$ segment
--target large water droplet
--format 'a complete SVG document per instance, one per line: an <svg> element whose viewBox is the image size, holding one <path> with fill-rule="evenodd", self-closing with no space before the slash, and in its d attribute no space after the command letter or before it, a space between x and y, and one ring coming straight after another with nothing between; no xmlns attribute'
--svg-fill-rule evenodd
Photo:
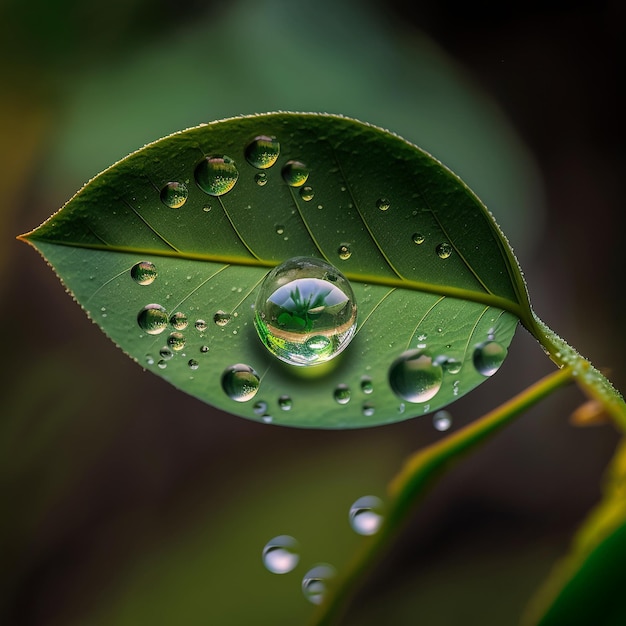
<svg viewBox="0 0 626 626"><path fill-rule="evenodd" d="M433 425L436 430L442 432L447 431L451 427L452 423L452 418L450 412L443 410L441 410L436 412L433 416Z"/></svg>
<svg viewBox="0 0 626 626"><path fill-rule="evenodd" d="M350 524L353 530L361 535L367 536L375 534L380 528L383 521L383 517L382 513L383 505L382 501L376 496L363 496L354 502L350 508L349 515Z"/></svg>
<svg viewBox="0 0 626 626"><path fill-rule="evenodd" d="M179 330L184 330L188 325L188 319L185 313L179 311L172 315L170 319L170 323L174 329Z"/></svg>
<svg viewBox="0 0 626 626"><path fill-rule="evenodd" d="M434 397L441 387L443 376L442 367L433 362L432 358L426 351L419 350L410 350L404 353L394 361L389 370L389 382L394 392L401 398L409 402L416 403L426 402Z"/></svg>
<svg viewBox="0 0 626 626"><path fill-rule="evenodd" d="M161 201L168 207L173 208L181 208L185 203L188 196L188 189L184 183L176 182L169 182L161 189L160 196Z"/></svg>
<svg viewBox="0 0 626 626"><path fill-rule="evenodd" d="M137 320L139 325L147 334L156 335L161 333L166 329L168 322L168 316L165 308L158 304L148 304L138 313Z"/></svg>
<svg viewBox="0 0 626 626"><path fill-rule="evenodd" d="M301 187L306 181L309 175L309 171L306 165L301 162L294 160L290 160L282 167L282 175L285 182L292 187Z"/></svg>
<svg viewBox="0 0 626 626"><path fill-rule="evenodd" d="M491 376L499 369L507 355L507 349L495 341L488 341L480 344L475 348L473 355L473 362L477 371L484 376Z"/></svg>
<svg viewBox="0 0 626 626"><path fill-rule="evenodd" d="M337 269L320 259L303 257L296 257L285 262L269 272L260 288L255 305L255 325L262 342L272 354L289 364L303 366L319 364L335 357L348 345L356 329L356 304L354 294L348 281Z"/></svg>
<svg viewBox="0 0 626 626"><path fill-rule="evenodd" d="M157 271L155 265L148 261L141 261L133 266L130 273L133 280L140 285L144 286L153 283L157 277Z"/></svg>
<svg viewBox="0 0 626 626"><path fill-rule="evenodd" d="M245 364L236 364L227 368L222 375L221 383L224 391L231 399L240 402L246 402L252 399L256 394L259 388L260 382L260 378L253 368Z"/></svg>
<svg viewBox="0 0 626 626"><path fill-rule="evenodd" d="M227 156L211 156L203 159L197 166L194 173L196 182L202 191L213 196L220 196L226 193L232 189L237 181L238 175L238 171L233 160Z"/></svg>
<svg viewBox="0 0 626 626"><path fill-rule="evenodd" d="M277 574L284 574L293 570L299 562L298 543L294 538L288 535L280 535L270 540L263 549L262 558L264 566L271 572Z"/></svg>
<svg viewBox="0 0 626 626"><path fill-rule="evenodd" d="M436 248L436 252L440 259L447 259L452 255L453 249L451 245L447 241L439 244Z"/></svg>
<svg viewBox="0 0 626 626"><path fill-rule="evenodd" d="M254 167L260 169L266 169L275 164L280 152L280 145L276 138L262 135L255 138L245 149L245 159Z"/></svg>
<svg viewBox="0 0 626 626"><path fill-rule="evenodd" d="M328 581L333 578L336 574L335 568L328 564L318 564L308 571L304 576L302 582L302 588L305 598L310 602L317 605L321 604L328 589Z"/></svg>

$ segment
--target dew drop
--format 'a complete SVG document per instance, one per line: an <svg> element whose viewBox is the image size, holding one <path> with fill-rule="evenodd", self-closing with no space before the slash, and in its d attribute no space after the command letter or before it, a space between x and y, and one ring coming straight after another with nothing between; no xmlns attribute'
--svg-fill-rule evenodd
<svg viewBox="0 0 626 626"><path fill-rule="evenodd" d="M229 367L223 372L221 381L222 387L228 397L237 402L246 402L252 399L256 394L259 388L260 382L260 378L253 368L245 364L236 364Z"/></svg>
<svg viewBox="0 0 626 626"><path fill-rule="evenodd" d="M216 325L220 327L224 327L230 322L231 318L231 314L225 312L220 310L214 314L213 320Z"/></svg>
<svg viewBox="0 0 626 626"><path fill-rule="evenodd" d="M164 360L169 360L173 357L173 353L170 349L169 347L165 346L159 350L159 354L162 358Z"/></svg>
<svg viewBox="0 0 626 626"><path fill-rule="evenodd" d="M365 402L362 407L362 414L367 417L373 416L375 412L375 408L372 402Z"/></svg>
<svg viewBox="0 0 626 626"><path fill-rule="evenodd" d="M322 260L314 258L296 257L281 264L268 273L261 286L255 304L255 326L262 342L270 352L286 363L302 366L315 365L332 359L347 347L356 329L356 304L353 291L347 279L335 268Z"/></svg>
<svg viewBox="0 0 626 626"><path fill-rule="evenodd" d="M307 202L313 199L314 195L314 191L312 187L310 186L305 186L300 189L300 195L302 199L303 200Z"/></svg>
<svg viewBox="0 0 626 626"><path fill-rule="evenodd" d="M436 248L436 252L440 259L447 259L452 255L453 249L451 245L447 241L439 244Z"/></svg>
<svg viewBox="0 0 626 626"><path fill-rule="evenodd" d="M473 355L473 362L477 371L484 376L491 376L499 369L507 355L507 349L495 341L488 341L480 344L475 348Z"/></svg>
<svg viewBox="0 0 626 626"><path fill-rule="evenodd" d="M292 537L288 535L280 535L270 540L263 549L262 554L262 561L267 570L276 574L284 574L292 571L298 564L300 557L298 552L299 548L298 542Z"/></svg>
<svg viewBox="0 0 626 626"><path fill-rule="evenodd" d="M381 210L382 211L386 211L388 210L390 206L390 201L385 198L381 198L377 200L376 204L377 208Z"/></svg>
<svg viewBox="0 0 626 626"><path fill-rule="evenodd" d="M350 401L351 395L349 388L345 384L341 384L336 387L333 395L335 400L338 404L345 405Z"/></svg>
<svg viewBox="0 0 626 626"><path fill-rule="evenodd" d="M285 411L289 411L292 409L293 403L291 397L287 395L281 395L278 400L278 404L281 410Z"/></svg>
<svg viewBox="0 0 626 626"><path fill-rule="evenodd" d="M275 137L262 135L256 137L253 141L249 143L245 150L245 157L249 164L258 169L266 169L274 165L280 153L280 145Z"/></svg>
<svg viewBox="0 0 626 626"><path fill-rule="evenodd" d="M140 328L150 335L156 335L161 333L166 329L168 321L168 316L165 308L158 304L148 304L138 313L137 320Z"/></svg>
<svg viewBox="0 0 626 626"><path fill-rule="evenodd" d="M285 182L292 187L301 187L306 181L309 175L309 171L306 165L301 162L294 160L290 160L282 167L282 175Z"/></svg>
<svg viewBox="0 0 626 626"><path fill-rule="evenodd" d="M414 233L412 236L412 240L415 244L419 245L423 244L425 240L425 236L423 234L419 233Z"/></svg>
<svg viewBox="0 0 626 626"><path fill-rule="evenodd" d="M440 410L433 414L433 425L436 430L442 432L447 431L451 427L452 423L452 418L449 412L444 410Z"/></svg>
<svg viewBox="0 0 626 626"><path fill-rule="evenodd" d="M185 184L178 182L169 182L160 190L160 199L166 207L177 209L183 206L187 200L188 196L188 190Z"/></svg>
<svg viewBox="0 0 626 626"><path fill-rule="evenodd" d="M361 535L368 536L375 534L380 528L383 521L383 517L382 513L383 505L382 501L376 496L363 496L355 501L350 508L349 513L349 519L350 525L355 532Z"/></svg>
<svg viewBox="0 0 626 626"><path fill-rule="evenodd" d="M167 362L164 360L159 360L157 364L157 367L161 369L165 369L167 366Z"/></svg>
<svg viewBox="0 0 626 626"><path fill-rule="evenodd" d="M132 267L130 272L133 280L140 285L144 286L152 284L157 277L157 271L155 266L153 263L146 261L141 261Z"/></svg>
<svg viewBox="0 0 626 626"><path fill-rule="evenodd" d="M170 317L170 323L173 328L177 330L184 330L188 325L188 319L184 312L177 312Z"/></svg>
<svg viewBox="0 0 626 626"><path fill-rule="evenodd" d="M414 403L421 403L430 400L437 394L441 387L443 375L442 367L434 363L430 355L422 350L409 350L396 359L391 366L389 372L389 382L393 390L401 399Z"/></svg>
<svg viewBox="0 0 626 626"><path fill-rule="evenodd" d="M197 370L199 366L199 364L197 360L191 359L188 361L188 365L191 370Z"/></svg>
<svg viewBox="0 0 626 626"><path fill-rule="evenodd" d="M318 605L322 603L325 594L328 588L328 581L333 578L336 574L335 568L328 564L318 564L308 571L304 576L302 580L302 590L305 597L309 602Z"/></svg>
<svg viewBox="0 0 626 626"><path fill-rule="evenodd" d="M455 359L450 358L446 359L442 365L445 372L453 375L458 374L462 366L462 362Z"/></svg>
<svg viewBox="0 0 626 626"><path fill-rule="evenodd" d="M234 186L237 181L238 175L238 171L233 160L227 156L211 156L203 159L197 166L194 173L196 182L202 191L212 196L220 196L230 191Z"/></svg>
<svg viewBox="0 0 626 626"><path fill-rule="evenodd" d="M264 401L257 401L253 406L253 412L258 415L263 415L267 410L267 403Z"/></svg>
<svg viewBox="0 0 626 626"><path fill-rule="evenodd" d="M260 172L255 175L254 179L257 185L260 186L265 186L268 181L267 176L265 172Z"/></svg>
<svg viewBox="0 0 626 626"><path fill-rule="evenodd" d="M342 260L346 260L350 258L352 254L351 247L347 244L341 244L338 249L338 254L340 259Z"/></svg>
<svg viewBox="0 0 626 626"><path fill-rule="evenodd" d="M283 235L284 233L284 226L279 224L275 226L276 233L279 235Z"/></svg>
<svg viewBox="0 0 626 626"><path fill-rule="evenodd" d="M200 352L204 354L208 352L209 351L209 347L205 345L204 345L200 347Z"/></svg>
<svg viewBox="0 0 626 626"><path fill-rule="evenodd" d="M361 388L362 392L369 395L373 392L373 384L371 378L367 377L364 377L361 381Z"/></svg>
<svg viewBox="0 0 626 626"><path fill-rule="evenodd" d="M186 341L184 336L179 332L172 332L167 339L167 343L170 348L175 351L180 351L185 347Z"/></svg>
<svg viewBox="0 0 626 626"><path fill-rule="evenodd" d="M150 355L146 355L145 360L146 358L146 364L150 366L153 365L154 365L154 357L153 357Z"/></svg>
<svg viewBox="0 0 626 626"><path fill-rule="evenodd" d="M200 332L202 332L206 331L207 327L207 323L206 321L202 319L197 319L194 325L196 329Z"/></svg>

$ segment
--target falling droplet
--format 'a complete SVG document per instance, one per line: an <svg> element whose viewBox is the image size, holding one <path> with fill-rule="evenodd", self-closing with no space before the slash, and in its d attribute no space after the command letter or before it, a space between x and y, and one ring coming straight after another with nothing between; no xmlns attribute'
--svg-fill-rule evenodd
<svg viewBox="0 0 626 626"><path fill-rule="evenodd" d="M161 189L160 196L161 200L166 207L177 209L183 206L187 200L188 196L188 189L184 183L176 182L169 182Z"/></svg>
<svg viewBox="0 0 626 626"><path fill-rule="evenodd" d="M294 160L290 160L282 167L282 175L285 182L292 187L301 187L306 182L310 172L304 163Z"/></svg>
<svg viewBox="0 0 626 626"><path fill-rule="evenodd" d="M377 200L376 204L377 208L381 210L382 211L386 211L388 210L390 206L390 201L385 198L381 198Z"/></svg>
<svg viewBox="0 0 626 626"><path fill-rule="evenodd" d="M452 255L453 249L451 245L447 241L439 244L436 248L436 252L440 259L447 259Z"/></svg>
<svg viewBox="0 0 626 626"><path fill-rule="evenodd" d="M341 244L338 249L338 254L340 259L342 260L346 260L350 258L352 254L351 247L347 244Z"/></svg>
<svg viewBox="0 0 626 626"><path fill-rule="evenodd" d="M188 319L184 312L177 312L170 317L170 323L173 328L177 330L184 330L188 325Z"/></svg>
<svg viewBox="0 0 626 626"><path fill-rule="evenodd" d="M361 388L362 392L369 395L373 392L373 384L371 378L367 377L364 377L361 381Z"/></svg>
<svg viewBox="0 0 626 626"><path fill-rule="evenodd" d="M318 364L332 359L348 346L356 329L356 304L353 291L347 279L335 268L322 260L314 258L296 257L281 264L268 273L259 291L255 305L255 325L260 338L269 351L283 361L292 365L306 366Z"/></svg>
<svg viewBox="0 0 626 626"><path fill-rule="evenodd" d="M196 329L200 332L202 332L206 331L207 327L207 323L206 321L202 319L197 319L194 325Z"/></svg>
<svg viewBox="0 0 626 626"><path fill-rule="evenodd" d="M225 312L220 310L215 313L213 319L214 323L218 326L223 327L229 323L231 319L231 314Z"/></svg>
<svg viewBox="0 0 626 626"><path fill-rule="evenodd" d="M368 536L375 534L380 528L383 521L383 514L382 516L383 505L382 501L376 496L363 496L355 501L350 508L349 513L349 519L350 525L355 532L361 535Z"/></svg>
<svg viewBox="0 0 626 626"><path fill-rule="evenodd" d="M487 341L476 346L473 355L473 362L477 371L484 376L491 376L499 369L507 355L507 349L495 341Z"/></svg>
<svg viewBox="0 0 626 626"><path fill-rule="evenodd" d="M197 360L191 359L188 361L188 365L191 370L197 370L199 366L199 364Z"/></svg>
<svg viewBox="0 0 626 626"><path fill-rule="evenodd" d="M336 402L342 405L346 404L350 401L351 395L349 388L344 384L340 384L334 391L333 395Z"/></svg>
<svg viewBox="0 0 626 626"><path fill-rule="evenodd" d="M280 535L270 540L263 549L262 554L262 560L265 567L271 572L277 574L284 574L292 571L298 564L300 557L298 552L299 548L298 542L292 537L288 535Z"/></svg>
<svg viewBox="0 0 626 626"><path fill-rule="evenodd" d="M146 261L141 261L133 266L130 273L133 280L140 285L144 286L152 284L157 277L157 271L155 266L153 263Z"/></svg>
<svg viewBox="0 0 626 626"><path fill-rule="evenodd" d="M302 582L302 590L305 597L309 602L317 605L321 604L328 589L328 581L333 578L336 574L335 568L328 564L318 564L308 571L304 576Z"/></svg>
<svg viewBox="0 0 626 626"><path fill-rule="evenodd" d="M289 411L292 409L293 403L291 397L287 395L282 395L284 396L280 396L278 400L278 404L281 410L285 411Z"/></svg>
<svg viewBox="0 0 626 626"><path fill-rule="evenodd" d="M303 200L307 202L313 199L314 195L314 191L312 187L310 186L305 186L300 189L300 195L302 199Z"/></svg>
<svg viewBox="0 0 626 626"><path fill-rule="evenodd" d="M452 420L451 415L448 411L441 410L436 412L433 416L433 425L436 430L442 432L446 431L450 428L452 424Z"/></svg>
<svg viewBox="0 0 626 626"><path fill-rule="evenodd" d="M280 153L280 145L275 137L262 135L256 137L253 141L249 143L245 150L245 159L254 167L260 169L266 169L274 165Z"/></svg>
<svg viewBox="0 0 626 626"><path fill-rule="evenodd" d="M412 240L415 244L419 245L423 244L425 240L425 236L423 234L419 233L414 233L412 236Z"/></svg>
<svg viewBox="0 0 626 626"><path fill-rule="evenodd" d="M252 399L256 394L259 388L260 382L260 378L253 368L245 364L236 364L229 367L224 371L221 381L222 387L226 394L233 400L240 402L246 402Z"/></svg>
<svg viewBox="0 0 626 626"><path fill-rule="evenodd" d="M168 316L165 308L158 304L148 304L138 313L137 320L140 328L151 335L156 335L161 333L166 329L168 322Z"/></svg>
<svg viewBox="0 0 626 626"><path fill-rule="evenodd" d="M396 359L391 366L389 372L389 382L393 390L400 398L413 403L420 403L425 402L433 398L441 388L443 376L442 367L434 363L430 355L422 350L409 350Z"/></svg>
<svg viewBox="0 0 626 626"><path fill-rule="evenodd" d="M268 181L266 172L260 172L255 175L254 179L258 186L265 186Z"/></svg>
<svg viewBox="0 0 626 626"><path fill-rule="evenodd" d="M167 343L170 348L175 351L180 351L185 347L186 341L183 335L179 332L172 332L167 339Z"/></svg>
<svg viewBox="0 0 626 626"><path fill-rule="evenodd" d="M203 159L197 166L194 173L196 182L202 191L212 196L220 196L228 192L233 188L237 181L238 175L238 171L233 160L227 156L211 156Z"/></svg>

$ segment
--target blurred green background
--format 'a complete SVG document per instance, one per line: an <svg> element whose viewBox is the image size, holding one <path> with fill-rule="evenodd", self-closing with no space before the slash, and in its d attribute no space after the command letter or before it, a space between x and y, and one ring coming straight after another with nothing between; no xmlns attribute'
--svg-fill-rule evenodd
<svg viewBox="0 0 626 626"><path fill-rule="evenodd" d="M427 417L366 431L330 432L293 430L252 423L212 410L143 371L114 347L86 317L37 255L13 237L37 226L101 169L164 134L222 117L275 110L318 111L344 114L388 128L431 152L460 175L491 209L517 252L538 314L601 368L608 368L617 387L626 389L621 186L624 165L620 51L624 8L617 2L474 3L459 7L451 2L406 4L398 0L288 2L281 0L233 0L229 2L118 0L102 3L3 0L1 6L0 177L0 263L3 340L0 478L0 624L57 626L150 624L303 625L313 609L300 594L300 577L316 562L330 562L340 569L362 540L348 528L347 509L360 495L385 495L385 485L409 453L441 437ZM574 429L567 419L582 397L572 388L528 414L449 475L424 503L356 599L345 624L511 625L599 494L599 480L618 437L611 427ZM469 422L553 368L534 341L521 329L499 374L450 408L454 429ZM260 554L266 541L277 534L293 534L301 544L300 565L282 577L264 571Z"/></svg>

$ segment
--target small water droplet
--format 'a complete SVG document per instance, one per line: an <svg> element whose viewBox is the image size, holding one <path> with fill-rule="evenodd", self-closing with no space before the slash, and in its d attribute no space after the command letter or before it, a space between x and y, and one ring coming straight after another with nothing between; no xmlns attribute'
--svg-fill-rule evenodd
<svg viewBox="0 0 626 626"><path fill-rule="evenodd" d="M168 316L165 308L158 304L148 304L138 313L137 320L140 328L149 334L154 335L160 334L166 329L168 322Z"/></svg>
<svg viewBox="0 0 626 626"><path fill-rule="evenodd" d="M197 370L199 366L199 364L197 360L191 359L188 361L188 365L191 370Z"/></svg>
<svg viewBox="0 0 626 626"><path fill-rule="evenodd" d="M375 411L375 408L372 402L365 402L362 406L362 414L367 417L374 415Z"/></svg>
<svg viewBox="0 0 626 626"><path fill-rule="evenodd" d="M279 224L275 226L276 233L279 235L283 235L284 233L284 226Z"/></svg>
<svg viewBox="0 0 626 626"><path fill-rule="evenodd" d="M206 331L207 327L208 326L206 321L202 319L197 319L194 325L196 329L200 332L202 332Z"/></svg>
<svg viewBox="0 0 626 626"><path fill-rule="evenodd" d="M412 236L412 240L415 244L419 245L423 244L425 240L425 236L421 233L420 233L415 232Z"/></svg>
<svg viewBox="0 0 626 626"><path fill-rule="evenodd" d="M179 311L172 315L170 319L170 323L173 328L177 330L184 330L188 325L188 319L185 313Z"/></svg>
<svg viewBox="0 0 626 626"><path fill-rule="evenodd" d="M175 351L180 351L185 347L186 341L184 336L179 332L172 332L167 339L167 343L170 348Z"/></svg>
<svg viewBox="0 0 626 626"><path fill-rule="evenodd" d="M350 248L349 244L341 244L338 249L338 254L340 259L342 260L346 260L350 258L352 254L351 248Z"/></svg>
<svg viewBox="0 0 626 626"><path fill-rule="evenodd" d="M150 365L154 365L154 358L150 355L146 355L146 364L152 366Z"/></svg>
<svg viewBox="0 0 626 626"><path fill-rule="evenodd" d="M245 159L254 167L260 169L266 169L274 165L280 153L280 145L275 137L262 135L256 137L253 141L248 144L245 150Z"/></svg>
<svg viewBox="0 0 626 626"><path fill-rule="evenodd" d="M381 210L382 211L386 211L389 209L390 205L390 201L386 198L381 198L377 200L376 204L377 208Z"/></svg>
<svg viewBox="0 0 626 626"><path fill-rule="evenodd" d="M479 344L475 349L473 355L473 362L477 371L484 376L491 376L499 369L507 355L507 349L497 342L493 341L489 341Z"/></svg>
<svg viewBox="0 0 626 626"><path fill-rule="evenodd" d="M260 338L269 351L280 359L290 364L304 366L322 363L337 356L349 343L356 329L356 305L353 291L348 281L337 269L320 259L301 257L296 257L281 264L268 273L259 291L255 304L255 325Z"/></svg>
<svg viewBox="0 0 626 626"><path fill-rule="evenodd" d="M286 411L288 411L292 409L293 403L291 397L287 395L281 395L278 400L278 404L281 410Z"/></svg>
<svg viewBox="0 0 626 626"><path fill-rule="evenodd" d="M209 205L205 205L202 210L207 213L211 211L211 206Z"/></svg>
<svg viewBox="0 0 626 626"><path fill-rule="evenodd" d="M130 272L133 280L140 285L144 286L152 284L157 277L157 271L155 266L153 263L146 261L141 261L132 267Z"/></svg>
<svg viewBox="0 0 626 626"><path fill-rule="evenodd" d="M453 375L458 374L462 366L462 362L452 358L448 358L441 364L445 372Z"/></svg>
<svg viewBox="0 0 626 626"><path fill-rule="evenodd" d="M312 187L310 186L305 186L300 189L300 195L302 199L303 200L307 202L313 199L314 195L314 191Z"/></svg>
<svg viewBox="0 0 626 626"><path fill-rule="evenodd" d="M265 186L268 181L267 174L264 172L260 172L255 175L254 179L257 185L263 187L261 186Z"/></svg>
<svg viewBox="0 0 626 626"><path fill-rule="evenodd" d="M336 387L333 395L336 402L342 405L346 404L350 401L351 395L349 388L345 384L341 384Z"/></svg>
<svg viewBox="0 0 626 626"><path fill-rule="evenodd" d="M213 319L214 323L218 326L223 327L229 323L231 319L231 314L225 312L220 310L215 313Z"/></svg>
<svg viewBox="0 0 626 626"><path fill-rule="evenodd" d="M176 182L169 182L160 190L160 198L164 205L168 207L177 209L183 206L187 200L188 196L188 189L184 183Z"/></svg>
<svg viewBox="0 0 626 626"><path fill-rule="evenodd" d="M282 175L285 182L292 187L300 187L305 183L309 175L309 171L306 165L301 162L294 160L290 160L282 167Z"/></svg>
<svg viewBox="0 0 626 626"><path fill-rule="evenodd" d="M159 350L159 355L165 360L169 360L173 357L173 353L170 349L169 347L165 346Z"/></svg>
<svg viewBox="0 0 626 626"><path fill-rule="evenodd" d="M433 425L436 430L442 432L447 431L451 427L452 423L452 418L450 412L443 410L441 410L434 413L433 418Z"/></svg>
<svg viewBox="0 0 626 626"><path fill-rule="evenodd" d="M375 534L381 527L383 520L382 509L383 511L383 503L377 496L363 496L355 501L350 508L349 513L349 519L350 525L354 531L361 535L368 536Z"/></svg>
<svg viewBox="0 0 626 626"><path fill-rule="evenodd" d="M208 352L209 351L209 347L205 345L204 345L200 347L200 352L204 354Z"/></svg>
<svg viewBox="0 0 626 626"><path fill-rule="evenodd" d="M443 376L442 367L434 363L430 355L422 350L409 350L396 359L391 366L389 372L389 382L393 390L400 398L413 403L421 403L430 400L437 394L441 387Z"/></svg>
<svg viewBox="0 0 626 626"><path fill-rule="evenodd" d="M262 560L265 567L271 572L277 574L284 574L292 571L297 565L300 559L298 551L299 547L298 543L293 537L286 535L280 535L270 540L263 549L262 554Z"/></svg>
<svg viewBox="0 0 626 626"><path fill-rule="evenodd" d="M167 362L164 360L159 360L157 364L157 367L161 369L165 369L167 366Z"/></svg>
<svg viewBox="0 0 626 626"><path fill-rule="evenodd" d="M452 255L453 249L451 245L447 241L439 244L436 248L436 252L440 259L447 259Z"/></svg>
<svg viewBox="0 0 626 626"><path fill-rule="evenodd" d="M233 160L227 156L211 156L203 159L197 166L194 173L196 182L201 190L210 195L215 196L220 196L228 192L233 188L237 181L238 175L238 171Z"/></svg>
<svg viewBox="0 0 626 626"><path fill-rule="evenodd" d="M363 377L361 381L361 388L362 392L369 395L373 392L374 388L373 389L373 384L371 378L367 377Z"/></svg>
<svg viewBox="0 0 626 626"><path fill-rule="evenodd" d="M227 368L222 375L221 383L224 391L231 399L240 402L246 402L252 399L256 394L259 388L260 382L260 378L253 368L245 364L236 364Z"/></svg>
<svg viewBox="0 0 626 626"><path fill-rule="evenodd" d="M307 571L302 580L302 590L305 597L309 602L317 605L321 604L328 589L328 581L333 578L336 574L335 568L328 564L319 564Z"/></svg>
<svg viewBox="0 0 626 626"><path fill-rule="evenodd" d="M263 415L267 410L267 403L264 401L257 401L253 406L253 412L258 415Z"/></svg>

